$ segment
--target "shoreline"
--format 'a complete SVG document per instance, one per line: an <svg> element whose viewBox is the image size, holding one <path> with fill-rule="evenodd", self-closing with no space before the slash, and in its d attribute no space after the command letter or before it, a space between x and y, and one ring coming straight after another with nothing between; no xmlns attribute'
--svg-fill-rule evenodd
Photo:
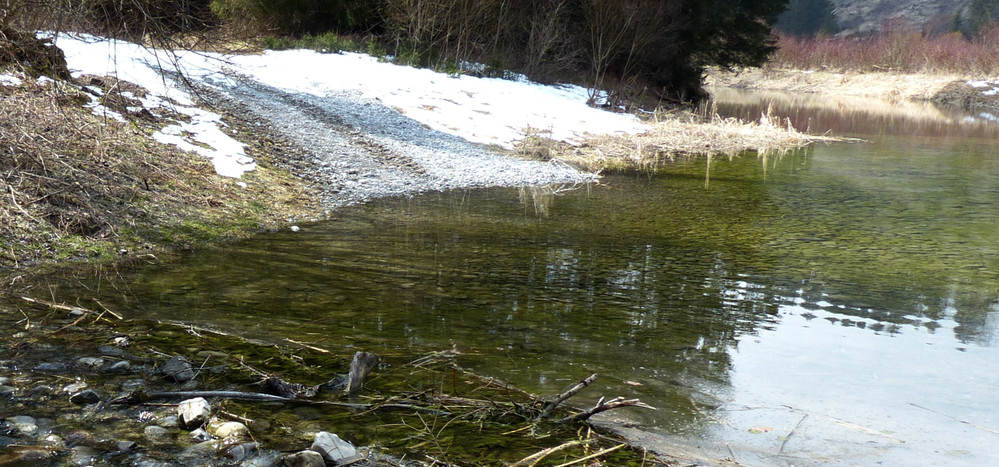
<svg viewBox="0 0 999 467"><path fill-rule="evenodd" d="M711 70L706 79L706 85L742 89L777 91L808 94L876 98L887 102L910 101L924 101L970 109L999 110L999 95L989 92L995 87L999 87L999 77L971 77L953 74L873 72L842 72L765 68L728 72Z"/></svg>

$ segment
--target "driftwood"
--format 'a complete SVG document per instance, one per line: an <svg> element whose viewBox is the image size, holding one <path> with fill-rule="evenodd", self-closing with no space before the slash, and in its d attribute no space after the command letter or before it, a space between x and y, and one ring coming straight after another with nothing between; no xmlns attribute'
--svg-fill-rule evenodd
<svg viewBox="0 0 999 467"><path fill-rule="evenodd" d="M574 396L594 382L597 378L599 374L593 374L586 378L585 378L557 396L554 400L545 405L538 418L547 418L555 408L570 398Z"/></svg>
<svg viewBox="0 0 999 467"><path fill-rule="evenodd" d="M353 395L363 387L363 383L368 374L380 363L380 358L375 353L363 352L360 351L355 353L350 366L347 385L345 390L348 395Z"/></svg>
<svg viewBox="0 0 999 467"><path fill-rule="evenodd" d="M560 420L561 423L566 423L584 421L597 414L606 411L622 407L637 407L654 410L658 410L656 408L644 403L637 399L629 399L627 400L622 397L618 397L609 401L605 401L603 396L598 401L595 406L583 412L570 416L568 416Z"/></svg>

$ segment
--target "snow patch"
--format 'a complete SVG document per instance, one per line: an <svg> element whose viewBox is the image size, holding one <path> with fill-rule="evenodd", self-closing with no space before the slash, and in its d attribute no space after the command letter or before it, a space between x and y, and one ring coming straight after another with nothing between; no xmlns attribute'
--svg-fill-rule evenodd
<svg viewBox="0 0 999 467"><path fill-rule="evenodd" d="M19 86L22 84L22 80L14 75L6 74L0 74L0 85L9 86Z"/></svg>

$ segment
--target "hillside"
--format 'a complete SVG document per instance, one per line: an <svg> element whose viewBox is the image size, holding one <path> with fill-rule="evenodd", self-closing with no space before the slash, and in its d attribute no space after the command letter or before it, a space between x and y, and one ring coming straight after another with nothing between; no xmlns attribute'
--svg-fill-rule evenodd
<svg viewBox="0 0 999 467"><path fill-rule="evenodd" d="M897 22L910 26L921 27L931 22L943 22L948 25L955 12L968 6L972 0L830 0L834 7L834 12L840 25L846 32L861 33L879 30L887 23Z"/></svg>

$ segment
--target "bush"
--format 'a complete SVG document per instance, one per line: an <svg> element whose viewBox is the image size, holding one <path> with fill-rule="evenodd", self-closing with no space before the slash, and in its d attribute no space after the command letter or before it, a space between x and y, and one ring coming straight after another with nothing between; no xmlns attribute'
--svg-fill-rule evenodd
<svg viewBox="0 0 999 467"><path fill-rule="evenodd" d="M231 22L246 23L258 29L279 33L296 35L308 33L319 34L330 31L341 32L357 32L367 30L377 25L380 0L211 0L211 10L221 18Z"/></svg>

